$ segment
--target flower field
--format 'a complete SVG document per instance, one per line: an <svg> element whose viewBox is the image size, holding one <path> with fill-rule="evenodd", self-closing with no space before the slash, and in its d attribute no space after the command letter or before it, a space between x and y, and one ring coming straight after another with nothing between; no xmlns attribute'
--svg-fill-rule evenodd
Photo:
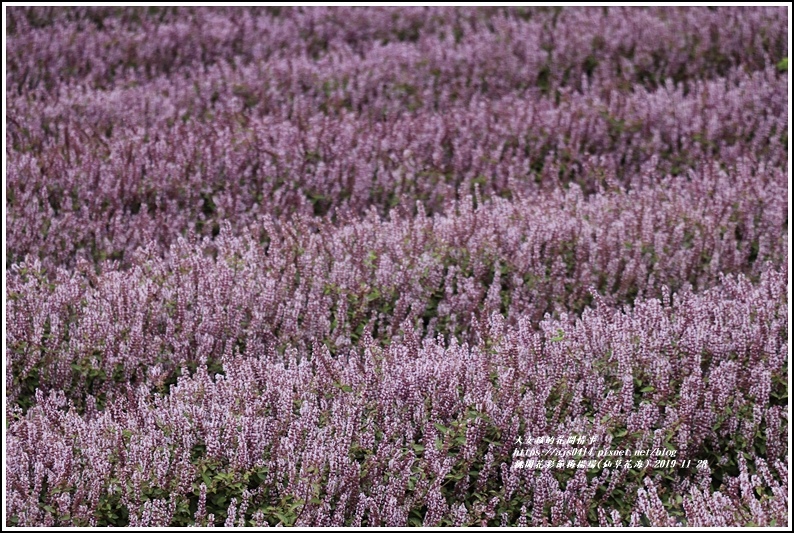
<svg viewBox="0 0 794 533"><path fill-rule="evenodd" d="M6 329L5 524L12 526L789 526L788 503L788 12L784 7L630 8L92 7L8 7L6 13Z"/></svg>

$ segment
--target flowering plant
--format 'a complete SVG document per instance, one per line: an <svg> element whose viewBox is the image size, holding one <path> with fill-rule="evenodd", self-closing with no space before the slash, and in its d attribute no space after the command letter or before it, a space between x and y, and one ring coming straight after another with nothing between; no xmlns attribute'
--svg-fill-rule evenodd
<svg viewBox="0 0 794 533"><path fill-rule="evenodd" d="M779 7L725 8L198 8L12 7L7 10L6 359L6 525L11 526L616 526L788 526L788 108L786 11Z"/></svg>

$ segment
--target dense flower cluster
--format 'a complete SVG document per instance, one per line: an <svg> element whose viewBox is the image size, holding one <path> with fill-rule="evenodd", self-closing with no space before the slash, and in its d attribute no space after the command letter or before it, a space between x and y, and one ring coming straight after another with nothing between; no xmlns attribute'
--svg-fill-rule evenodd
<svg viewBox="0 0 794 533"><path fill-rule="evenodd" d="M6 405L7 525L258 526L670 525L719 526L788 524L788 265L788 83L776 65L787 53L787 12L781 8L14 8L8 9ZM692 462L630 468L520 467L521 442L562 435L594 438L604 450L664 449Z"/></svg>

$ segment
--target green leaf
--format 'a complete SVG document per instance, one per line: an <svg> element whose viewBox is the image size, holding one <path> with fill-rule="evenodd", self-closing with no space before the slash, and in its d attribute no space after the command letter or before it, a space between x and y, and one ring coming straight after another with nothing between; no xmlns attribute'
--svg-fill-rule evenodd
<svg viewBox="0 0 794 533"><path fill-rule="evenodd" d="M280 512L277 511L273 514L285 525L291 525L293 517L293 515L286 515Z"/></svg>
<svg viewBox="0 0 794 533"><path fill-rule="evenodd" d="M779 62L777 64L777 68L779 71L784 72L788 70L788 58L784 58Z"/></svg>
<svg viewBox="0 0 794 533"><path fill-rule="evenodd" d="M640 389L640 392L645 393L649 392L653 392L656 390L654 386L647 386Z"/></svg>
<svg viewBox="0 0 794 533"><path fill-rule="evenodd" d="M288 506L289 510L292 511L304 505L305 503L303 499L299 499L294 502Z"/></svg>
<svg viewBox="0 0 794 533"><path fill-rule="evenodd" d="M338 388L344 392L349 393L353 391L353 387L347 384L343 384L339 382L334 382L333 386L334 385L337 389Z"/></svg>

